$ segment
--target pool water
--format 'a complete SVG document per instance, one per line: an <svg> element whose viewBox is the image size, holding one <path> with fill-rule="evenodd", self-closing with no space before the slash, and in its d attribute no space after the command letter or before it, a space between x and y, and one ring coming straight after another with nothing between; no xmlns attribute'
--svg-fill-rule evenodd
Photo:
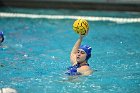
<svg viewBox="0 0 140 93"><path fill-rule="evenodd" d="M8 17L4 17L0 16L0 29L4 32L5 36L5 40L3 44L3 48L0 48L0 88L6 87L10 87L16 89L20 93L139 93L140 89L140 27L140 22L119 23L111 21L88 21L90 29L88 35L84 37L82 44L89 44L92 48L92 56L89 60L89 64L93 70L97 70L92 75L85 77L80 77L71 81L67 80L68 77L64 74L67 67L71 65L70 63L69 56L72 48L78 37L78 36L72 29L72 25L75 19L52 19L44 18ZM1 8L0 12L13 13L37 14L52 15L60 15L91 16L105 17L132 18L140 18L140 13L128 12L121 12L93 11L71 10L61 10L29 9L5 8Z"/></svg>

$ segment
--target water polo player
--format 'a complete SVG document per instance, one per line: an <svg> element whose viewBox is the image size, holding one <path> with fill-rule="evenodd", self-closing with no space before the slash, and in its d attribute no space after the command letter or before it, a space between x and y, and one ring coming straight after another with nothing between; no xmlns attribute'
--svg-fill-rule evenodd
<svg viewBox="0 0 140 93"><path fill-rule="evenodd" d="M91 52L92 48L90 46L86 45L81 45L82 40L84 36L80 35L79 39L78 39L73 48L70 55L70 58L72 65L73 66L69 67L66 73L66 74L70 76L81 75L86 76L91 74L92 72L92 71L88 63L88 61L91 56Z"/></svg>

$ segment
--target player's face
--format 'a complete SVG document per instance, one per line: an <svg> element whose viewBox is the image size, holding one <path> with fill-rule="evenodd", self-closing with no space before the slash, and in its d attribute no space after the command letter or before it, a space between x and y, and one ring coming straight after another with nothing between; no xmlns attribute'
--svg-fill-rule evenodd
<svg viewBox="0 0 140 93"><path fill-rule="evenodd" d="M86 52L82 49L78 49L76 56L76 61L79 63L83 62L84 61L85 61L87 53L86 55Z"/></svg>

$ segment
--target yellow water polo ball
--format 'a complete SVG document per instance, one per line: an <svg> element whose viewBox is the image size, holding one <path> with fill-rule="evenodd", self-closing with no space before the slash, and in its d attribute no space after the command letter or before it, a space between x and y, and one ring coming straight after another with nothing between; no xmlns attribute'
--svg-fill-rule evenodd
<svg viewBox="0 0 140 93"><path fill-rule="evenodd" d="M73 24L73 30L77 33L81 35L86 35L88 33L89 27L88 22L84 19L77 19Z"/></svg>

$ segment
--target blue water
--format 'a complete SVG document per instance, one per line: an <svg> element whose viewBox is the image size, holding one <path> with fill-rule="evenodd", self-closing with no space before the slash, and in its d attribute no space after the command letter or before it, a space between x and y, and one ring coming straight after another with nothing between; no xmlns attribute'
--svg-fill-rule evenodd
<svg viewBox="0 0 140 93"><path fill-rule="evenodd" d="M70 66L69 54L70 54L72 48L78 37L78 36L72 29L72 25L75 19L64 19L60 20L54 19L41 19L19 18L6 18L0 17L0 30L3 30L5 35L5 41L2 45L6 48L0 48L0 88L6 87L10 87L16 89L20 93L139 93L140 89L140 27L139 29L140 23L129 23L119 24L114 22L106 21L89 21L89 26L90 28L89 33L84 39L82 43L92 46L92 56L89 62L92 69L97 71L91 75L86 77L80 77L71 81L67 81L67 76L64 75L64 72L68 66ZM132 17L135 18L140 17L140 13L120 12L95 11L69 10L61 10L27 9L2 8L1 12L31 13L34 14L51 14L55 15L59 14L68 15L66 14L73 15L99 16L118 17L123 17L128 18Z"/></svg>

